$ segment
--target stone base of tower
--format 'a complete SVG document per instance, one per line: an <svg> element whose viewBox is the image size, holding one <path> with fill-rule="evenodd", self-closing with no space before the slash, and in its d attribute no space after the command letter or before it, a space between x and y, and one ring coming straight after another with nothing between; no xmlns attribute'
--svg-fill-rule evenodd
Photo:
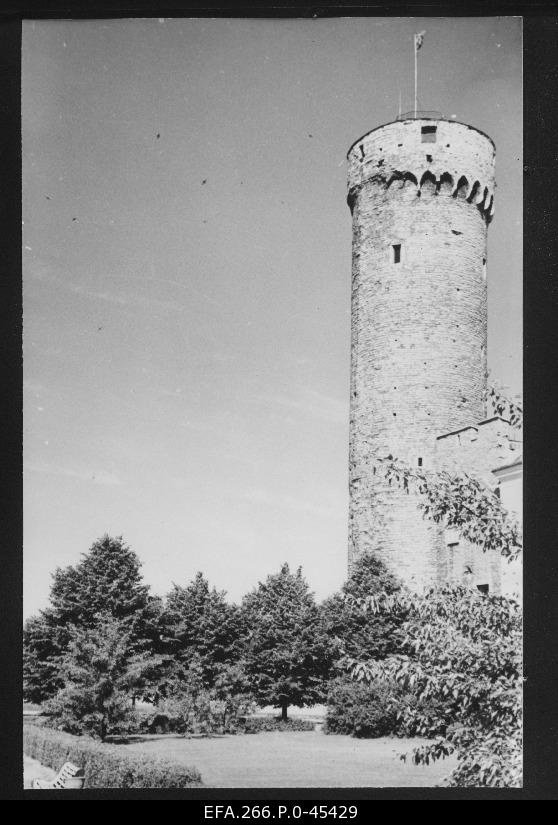
<svg viewBox="0 0 558 825"><path fill-rule="evenodd" d="M496 551L486 551L464 540L456 529L447 529L428 520L417 505L418 498L399 489L395 484L391 485L368 469L369 465L365 464L352 484L349 535L349 570L360 555L370 553L381 559L389 570L414 592L446 582L476 587L483 592L521 599L522 583L522 565L520 560L510 561ZM502 418L496 416L438 437L430 470L470 475L485 482L488 491L499 496L505 509L521 523L522 444L521 431Z"/></svg>
<svg viewBox="0 0 558 825"><path fill-rule="evenodd" d="M416 497L381 482L373 484L374 492L372 496L373 506L352 506L349 547L349 568L362 554L371 554L383 561L387 569L413 592L421 592L426 588L446 581L443 529L424 518L417 505Z"/></svg>

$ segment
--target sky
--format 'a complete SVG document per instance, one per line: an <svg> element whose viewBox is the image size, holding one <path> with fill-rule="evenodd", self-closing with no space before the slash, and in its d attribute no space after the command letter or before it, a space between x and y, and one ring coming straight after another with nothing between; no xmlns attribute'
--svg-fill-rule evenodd
<svg viewBox="0 0 558 825"><path fill-rule="evenodd" d="M437 111L485 131L496 143L496 212L488 234L488 357L491 374L515 393L521 390L522 135L521 18L346 18L321 20L161 19L24 22L22 68L24 369L24 613L29 616L47 605L53 569L74 564L102 534L122 535L142 561L144 578L158 596L190 581L198 570L235 602L286 561L294 570L300 565L316 597L324 598L343 584L347 564L351 218L346 202L346 151L359 136L397 117L400 92L403 112L413 108L413 33L426 31L419 58L418 108Z"/></svg>

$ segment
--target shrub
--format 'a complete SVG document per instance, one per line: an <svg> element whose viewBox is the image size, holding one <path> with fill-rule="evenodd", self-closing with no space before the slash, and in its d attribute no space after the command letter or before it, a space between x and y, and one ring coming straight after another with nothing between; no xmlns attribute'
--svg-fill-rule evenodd
<svg viewBox="0 0 558 825"><path fill-rule="evenodd" d="M252 704L246 696L229 696L225 699L218 699L215 690L197 690L186 690L180 695L175 695L161 702L158 707L159 715L164 714L168 721L168 729L174 732L182 733L207 734L235 733L243 727L242 719L246 716Z"/></svg>
<svg viewBox="0 0 558 825"><path fill-rule="evenodd" d="M285 721L280 717L266 716L268 717L247 717L242 729L246 733L258 733L264 731L310 731L314 729L315 722L303 719L295 719L291 718Z"/></svg>
<svg viewBox="0 0 558 825"><path fill-rule="evenodd" d="M200 772L194 767L185 766L165 760L125 751L125 746L106 745L86 737L75 737L69 734L33 725L24 725L23 744L24 753L56 771L58 771L67 760L85 769L85 788L176 788L197 787L202 784Z"/></svg>
<svg viewBox="0 0 558 825"><path fill-rule="evenodd" d="M397 710L392 691L384 686L371 686L341 678L333 681L328 695L326 724L325 729L327 733L348 734L358 737L379 737L391 734L395 731Z"/></svg>
<svg viewBox="0 0 558 825"><path fill-rule="evenodd" d="M424 732L424 726L428 726L429 735L436 735L445 730L448 716L443 705L419 700L412 692L404 692L395 680L377 680L370 684L354 681L344 676L332 681L329 694L325 729L327 733L347 734L360 738L374 738L390 735L410 737Z"/></svg>

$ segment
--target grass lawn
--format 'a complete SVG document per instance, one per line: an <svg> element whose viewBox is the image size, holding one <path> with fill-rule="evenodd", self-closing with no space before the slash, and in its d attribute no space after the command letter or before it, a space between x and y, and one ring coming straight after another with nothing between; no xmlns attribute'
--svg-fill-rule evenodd
<svg viewBox="0 0 558 825"><path fill-rule="evenodd" d="M455 759L449 758L428 766L415 766L409 760L405 763L399 759L399 754L410 751L425 740L388 738L359 740L343 735L326 735L320 732L264 732L252 735L242 735L203 739L188 739L175 735L141 737L120 746L130 750L164 757L190 765L194 765L200 770L204 786L225 788L280 787L433 787L441 784L442 780L455 766Z"/></svg>

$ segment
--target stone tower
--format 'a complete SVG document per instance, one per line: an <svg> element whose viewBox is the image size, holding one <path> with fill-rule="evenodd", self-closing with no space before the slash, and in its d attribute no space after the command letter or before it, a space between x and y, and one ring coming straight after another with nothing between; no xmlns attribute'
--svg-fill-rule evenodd
<svg viewBox="0 0 558 825"><path fill-rule="evenodd" d="M437 460L437 437L483 420L485 407L487 324L487 228L493 215L495 146L489 137L473 127L438 117L408 117L376 128L356 141L348 152L348 199L353 221L350 464L349 564L363 552L374 551L410 586L417 589L443 579L443 542L441 530L423 519L414 499L373 475L373 459L391 454L413 466L435 469Z"/></svg>

